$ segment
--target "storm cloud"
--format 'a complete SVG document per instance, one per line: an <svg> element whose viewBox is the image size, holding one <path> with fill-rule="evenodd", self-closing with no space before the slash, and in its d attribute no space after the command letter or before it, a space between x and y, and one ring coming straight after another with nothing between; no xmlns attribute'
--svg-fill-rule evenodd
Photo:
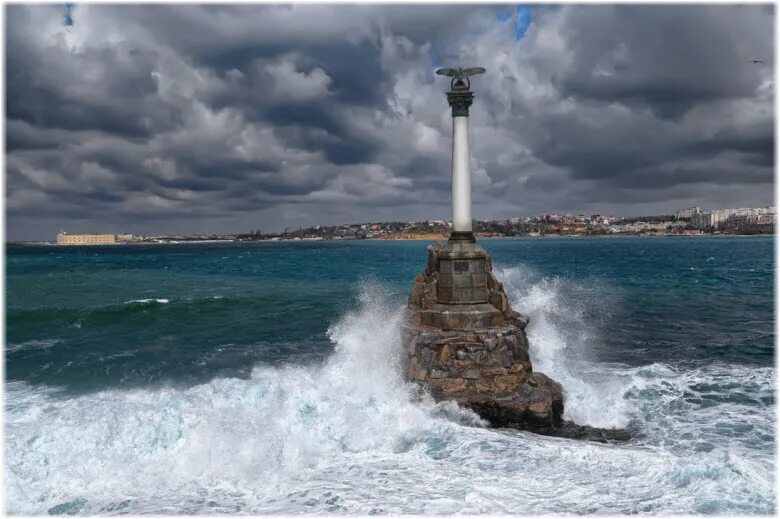
<svg viewBox="0 0 780 519"><path fill-rule="evenodd" d="M241 232L333 223L449 218L450 117L444 96L448 83L432 73L438 66L485 66L489 72L473 81L476 97L470 120L475 217L485 219L559 212L635 215L664 214L695 204L706 208L773 205L774 159L774 8L770 6L559 6L197 5L103 5L76 6L16 5L6 7L6 200L8 240L52 239L58 231L160 233Z"/></svg>

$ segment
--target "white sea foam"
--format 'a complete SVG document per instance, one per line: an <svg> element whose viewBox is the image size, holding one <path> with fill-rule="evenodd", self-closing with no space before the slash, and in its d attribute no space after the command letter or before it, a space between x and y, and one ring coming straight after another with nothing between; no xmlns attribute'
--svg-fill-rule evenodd
<svg viewBox="0 0 780 519"><path fill-rule="evenodd" d="M26 341L18 343L8 343L5 347L5 352L10 353L24 350L39 349L49 349L57 345L60 341L60 339L37 339L35 340Z"/></svg>
<svg viewBox="0 0 780 519"><path fill-rule="evenodd" d="M485 428L471 412L411 398L411 388L401 381L398 369L400 309L378 285L363 288L360 306L328 331L337 350L321 367L255 367L249 380L222 378L190 388L111 390L75 397L18 382L6 383L6 505L10 513L237 513L524 513L770 513L774 510L773 411L760 403L773 397L773 370L718 366L683 372L658 363L640 368L602 368L610 380L620 380L621 407L602 406L603 413L638 422L639 438L626 445L602 445ZM529 330L536 363L566 384L584 384L567 396L578 395L595 418L599 409L586 395L604 389L586 383L577 367L556 362L556 354L570 347L553 323L554 289L543 284L517 300L537 323ZM738 388L745 398L727 399Z"/></svg>
<svg viewBox="0 0 780 519"><path fill-rule="evenodd" d="M123 303L125 304L165 304L169 303L169 299L165 298L148 298L144 299L138 299L130 300Z"/></svg>
<svg viewBox="0 0 780 519"><path fill-rule="evenodd" d="M630 378L589 362L587 355L588 344L593 341L597 328L586 321L583 315L584 304L600 304L592 299L600 295L595 288L578 286L558 278L531 279L536 276L530 269L521 267L496 268L496 276L503 284L514 309L531 318L527 331L530 347L530 354L534 370L543 372L557 380L563 385L565 393L565 417L578 423L601 427L626 427L630 419L630 408L624 396L633 383Z"/></svg>

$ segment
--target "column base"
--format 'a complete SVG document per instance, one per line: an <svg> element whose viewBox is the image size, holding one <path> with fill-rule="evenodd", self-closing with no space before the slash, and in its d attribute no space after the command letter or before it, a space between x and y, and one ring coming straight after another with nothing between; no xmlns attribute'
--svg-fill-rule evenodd
<svg viewBox="0 0 780 519"><path fill-rule="evenodd" d="M452 231L449 238L448 242L464 242L475 243L476 240L472 231Z"/></svg>

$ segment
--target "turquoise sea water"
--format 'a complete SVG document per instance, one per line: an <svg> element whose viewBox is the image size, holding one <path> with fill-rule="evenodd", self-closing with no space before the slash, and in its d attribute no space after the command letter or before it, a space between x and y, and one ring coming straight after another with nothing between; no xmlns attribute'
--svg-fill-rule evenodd
<svg viewBox="0 0 780 519"><path fill-rule="evenodd" d="M426 242L307 242L7 248L6 303L5 497L9 513L494 513L715 513L768 514L774 512L774 241L772 237L724 238L484 239L514 307L532 318L528 329L533 366L564 383L567 417L584 424L631 427L635 438L625 445L601 445L486 428L468 411L414 399L397 371L399 314L415 276L424 267Z"/></svg>

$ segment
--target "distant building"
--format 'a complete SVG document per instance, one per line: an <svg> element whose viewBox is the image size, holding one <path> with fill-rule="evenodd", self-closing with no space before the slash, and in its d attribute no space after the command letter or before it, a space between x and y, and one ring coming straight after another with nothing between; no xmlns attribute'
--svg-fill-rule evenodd
<svg viewBox="0 0 780 519"><path fill-rule="evenodd" d="M691 225L698 229L705 229L710 227L715 229L730 225L756 224L760 222L769 222L774 221L774 216L776 213L776 207L764 207L762 208L743 208L721 209L705 213L694 214L691 218Z"/></svg>
<svg viewBox="0 0 780 519"><path fill-rule="evenodd" d="M670 227L672 223L671 221L664 221L653 223L641 221L620 225L611 225L609 228L610 232L617 233L629 233L652 232L657 232L666 231L668 227Z"/></svg>
<svg viewBox="0 0 780 519"><path fill-rule="evenodd" d="M774 225L776 216L774 213L760 212L752 212L748 213L744 212L736 212L728 216L725 222L725 226L738 228L743 226L758 225Z"/></svg>
<svg viewBox="0 0 780 519"><path fill-rule="evenodd" d="M110 244L121 243L133 241L133 234L73 234L61 233L57 235L57 243L61 245L87 245Z"/></svg>
<svg viewBox="0 0 780 519"><path fill-rule="evenodd" d="M709 212L705 213L697 213L691 216L691 224L694 228L699 229L704 229L712 227L716 227L716 218L713 213Z"/></svg>
<svg viewBox="0 0 780 519"><path fill-rule="evenodd" d="M683 219L687 220L692 218L696 214L700 214L700 209L697 205L696 207L688 208L689 209L680 210L675 213L675 219L679 220Z"/></svg>

